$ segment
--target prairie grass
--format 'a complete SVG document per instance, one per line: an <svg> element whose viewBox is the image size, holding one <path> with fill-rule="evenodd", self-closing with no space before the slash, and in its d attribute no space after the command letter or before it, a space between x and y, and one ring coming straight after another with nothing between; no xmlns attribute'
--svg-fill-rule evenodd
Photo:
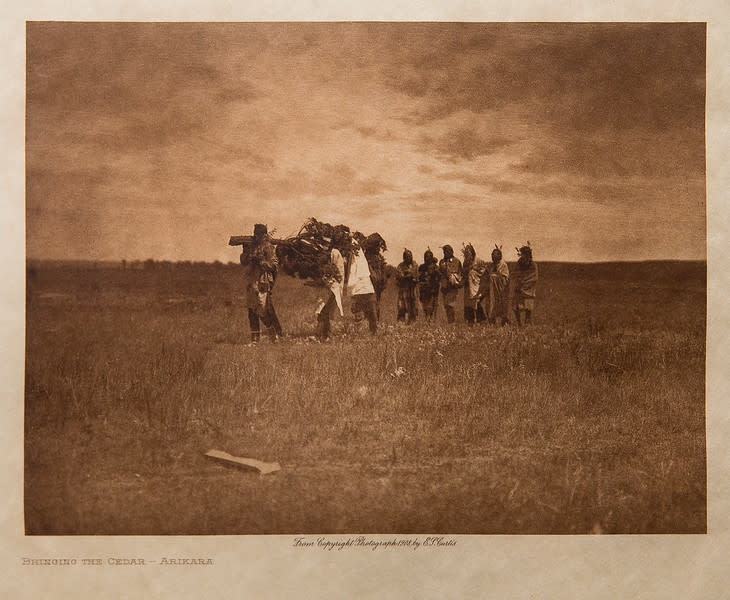
<svg viewBox="0 0 730 600"><path fill-rule="evenodd" d="M312 341L317 290L282 276L277 284L276 305L286 336L280 343L250 346L237 269L220 265L158 271L87 270L67 268L37 269L28 278L26 351L25 510L27 534L257 534L280 533L698 533L706 531L706 470L704 380L705 334L705 263L618 264L612 265L542 265L535 324L526 328L447 325L441 308L434 323L396 324L393 284L384 295L380 332L373 338L348 315L335 319L333 340L323 345ZM211 448L282 464L281 472L263 477L211 462L202 455Z"/></svg>

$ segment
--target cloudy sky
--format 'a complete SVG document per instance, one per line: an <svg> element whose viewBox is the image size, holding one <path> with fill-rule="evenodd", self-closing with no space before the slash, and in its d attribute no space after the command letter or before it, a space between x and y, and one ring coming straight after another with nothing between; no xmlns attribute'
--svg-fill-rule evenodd
<svg viewBox="0 0 730 600"><path fill-rule="evenodd" d="M395 263L405 245L419 258L425 248L471 241L484 256L496 242L508 250L530 239L537 259L585 261L705 257L705 24L223 23L29 23L27 33L26 179L27 251L30 258L237 260L237 251L227 246L229 235L249 233L255 222L265 222L281 236L294 235L308 216L385 236Z"/></svg>

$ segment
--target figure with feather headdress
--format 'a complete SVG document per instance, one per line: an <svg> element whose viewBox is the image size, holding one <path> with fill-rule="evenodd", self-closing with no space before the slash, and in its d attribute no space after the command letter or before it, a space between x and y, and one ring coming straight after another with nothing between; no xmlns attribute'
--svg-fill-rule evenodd
<svg viewBox="0 0 730 600"><path fill-rule="evenodd" d="M453 323L455 320L455 308L458 298L458 291L463 285L463 271L461 261L454 256L453 247L448 244L442 247L443 257L439 264L439 268L441 273L441 292L448 323Z"/></svg>
<svg viewBox="0 0 730 600"><path fill-rule="evenodd" d="M477 257L475 249L471 243L464 244L462 252L464 257L463 264L464 280L464 319L469 324L480 323L485 321L486 317L481 298L479 298L479 291L481 279L488 267L487 262Z"/></svg>
<svg viewBox="0 0 730 600"><path fill-rule="evenodd" d="M492 262L489 266L480 283L479 298L489 299L488 320L490 324L497 324L504 325L508 324L508 303L509 281L509 269L506 262L503 259L502 251L500 246L495 245L495 247L492 251Z"/></svg>
<svg viewBox="0 0 730 600"><path fill-rule="evenodd" d="M438 265L438 261L434 256L430 248L425 251L423 264L419 266L419 272L418 287L419 297L426 319L428 320L432 319L436 311L438 304L438 299L441 276Z"/></svg>
<svg viewBox="0 0 730 600"><path fill-rule="evenodd" d="M403 260L398 266L396 270L396 281L398 289L397 304L397 321L406 321L410 324L416 320L417 313L416 292L416 288L418 281L418 264L414 261L412 253L409 249L404 249L403 256Z"/></svg>

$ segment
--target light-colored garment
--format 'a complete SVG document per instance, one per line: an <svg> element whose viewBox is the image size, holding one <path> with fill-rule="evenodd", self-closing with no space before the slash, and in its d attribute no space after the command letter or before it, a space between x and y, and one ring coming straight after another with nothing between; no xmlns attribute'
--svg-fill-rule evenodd
<svg viewBox="0 0 730 600"><path fill-rule="evenodd" d="M491 322L498 317L502 318L503 320L507 320L507 305L509 286L509 269L505 260L501 260L497 265L493 263L489 265L488 270L482 278L479 295L489 298L489 308L488 315Z"/></svg>
<svg viewBox="0 0 730 600"><path fill-rule="evenodd" d="M463 275L462 264L457 258L453 256L447 259L445 258L439 262L439 267L441 275L441 288L444 293L449 290L457 289L463 286Z"/></svg>
<svg viewBox="0 0 730 600"><path fill-rule="evenodd" d="M341 316L344 315L342 303L342 297L345 275L345 268L344 259L338 249L332 248L330 260L337 270L339 280L331 280L328 287L335 297L336 303Z"/></svg>
<svg viewBox="0 0 730 600"><path fill-rule="evenodd" d="M488 264L483 259L475 258L473 263L466 272L466 282L464 296L465 306L471 306L475 307L478 300L478 298L482 277L487 270Z"/></svg>
<svg viewBox="0 0 730 600"><path fill-rule="evenodd" d="M352 296L363 294L367 294L375 292L370 276L370 271L368 263L363 251L360 249L355 252L352 259L347 287L348 293Z"/></svg>

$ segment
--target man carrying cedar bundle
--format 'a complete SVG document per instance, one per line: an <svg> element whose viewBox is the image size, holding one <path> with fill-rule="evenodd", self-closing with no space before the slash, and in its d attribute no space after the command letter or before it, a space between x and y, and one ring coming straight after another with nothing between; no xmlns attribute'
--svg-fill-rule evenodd
<svg viewBox="0 0 730 600"><path fill-rule="evenodd" d="M370 273L370 269L364 252L357 241L353 241L354 251L351 260L347 287L351 298L351 310L357 321L361 320L363 313L368 322L370 331L374 336L377 332L376 296Z"/></svg>
<svg viewBox="0 0 730 600"><path fill-rule="evenodd" d="M317 337L321 342L329 339L331 317L337 307L343 317L342 296L345 275L345 261L338 247L349 242L349 236L343 232L338 232L333 236L330 246L329 263L323 270L322 280L328 291L328 298L318 307L317 316Z"/></svg>
<svg viewBox="0 0 730 600"><path fill-rule="evenodd" d="M254 227L253 238L250 242L244 243L240 259L244 269L246 299L252 344L260 340L260 320L268 329L271 340L276 341L277 337L282 336L282 329L274 309L272 298L273 289L278 269L278 261L274 247L269 239L266 225L257 223Z"/></svg>
<svg viewBox="0 0 730 600"><path fill-rule="evenodd" d="M382 252L387 251L387 245L383 237L377 232L373 233L366 237L361 232L357 231L352 235L363 251L369 267L371 280L375 296L376 310L377 320L380 321L381 311L381 300L382 294L387 285L386 262Z"/></svg>

